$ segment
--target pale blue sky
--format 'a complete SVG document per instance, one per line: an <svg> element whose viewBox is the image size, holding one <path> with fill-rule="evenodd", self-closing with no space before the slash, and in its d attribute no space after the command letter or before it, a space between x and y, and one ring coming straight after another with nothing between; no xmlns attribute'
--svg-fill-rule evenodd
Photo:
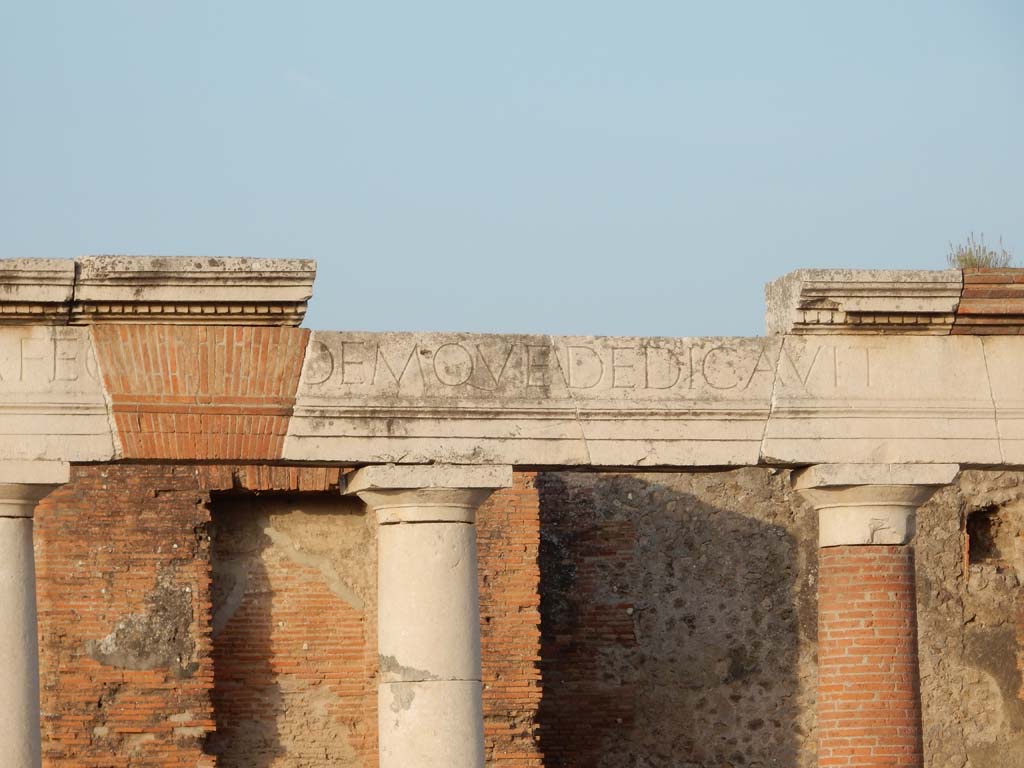
<svg viewBox="0 0 1024 768"><path fill-rule="evenodd" d="M316 258L321 268L307 326L334 329L504 331L675 336L762 334L762 284L775 276L803 266L942 268L948 242L979 231L1024 255L1024 5L1016 0L967 2L434 2L190 2L0 0L0 257L71 257L92 252Z"/></svg>

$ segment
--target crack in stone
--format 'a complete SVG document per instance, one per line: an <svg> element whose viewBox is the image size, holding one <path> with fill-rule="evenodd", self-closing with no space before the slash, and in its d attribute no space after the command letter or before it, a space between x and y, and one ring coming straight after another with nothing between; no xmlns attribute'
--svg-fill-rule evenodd
<svg viewBox="0 0 1024 768"><path fill-rule="evenodd" d="M409 683L435 681L440 680L440 677L428 671L401 664L394 655L383 655L379 656L379 668L382 676L396 676L400 679L390 681L395 682Z"/></svg>

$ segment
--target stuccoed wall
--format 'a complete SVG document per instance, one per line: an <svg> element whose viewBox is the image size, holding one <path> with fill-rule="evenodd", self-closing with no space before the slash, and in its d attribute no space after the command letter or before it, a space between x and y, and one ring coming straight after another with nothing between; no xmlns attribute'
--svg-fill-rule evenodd
<svg viewBox="0 0 1024 768"><path fill-rule="evenodd" d="M568 473L542 475L538 482L541 489L542 674L544 693L537 720L547 765L610 768L786 768L814 766L816 521L812 512L790 489L786 471L745 469L718 473L601 475ZM1020 518L1016 508L1024 497L1024 476L1018 473L967 472L957 486L944 490L921 510L917 543L922 690L925 722L926 765L930 768L1024 767L1024 716L1016 639ZM979 508L1001 517L996 557L968 566L964 516Z"/></svg>

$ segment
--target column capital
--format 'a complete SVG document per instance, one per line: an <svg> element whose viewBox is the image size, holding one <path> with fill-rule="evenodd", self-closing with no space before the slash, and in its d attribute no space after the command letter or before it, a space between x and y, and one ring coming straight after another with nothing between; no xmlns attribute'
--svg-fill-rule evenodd
<svg viewBox="0 0 1024 768"><path fill-rule="evenodd" d="M458 489L485 489L492 490L512 486L512 467L507 465L448 465L444 464L410 465L387 464L366 466L347 476L344 493L349 495L372 490L405 490L435 488Z"/></svg>
<svg viewBox="0 0 1024 768"><path fill-rule="evenodd" d="M68 463L56 461L0 461L0 518L32 518L37 503L55 488L69 481L70 477L70 467Z"/></svg>
<svg viewBox="0 0 1024 768"><path fill-rule="evenodd" d="M792 477L793 487L819 512L819 547L854 545L905 545L912 540L916 527L916 510L941 487L954 481L960 466L952 464L822 464L795 471Z"/></svg>
<svg viewBox="0 0 1024 768"><path fill-rule="evenodd" d="M372 465L359 469L348 477L343 494L356 495L377 512L379 524L407 522L455 522L474 523L477 509L495 489L512 486L512 468L506 465Z"/></svg>

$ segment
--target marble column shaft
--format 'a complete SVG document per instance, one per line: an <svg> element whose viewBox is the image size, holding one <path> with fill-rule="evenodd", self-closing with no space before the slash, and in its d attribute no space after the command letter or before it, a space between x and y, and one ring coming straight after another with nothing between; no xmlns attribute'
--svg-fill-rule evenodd
<svg viewBox="0 0 1024 768"><path fill-rule="evenodd" d="M506 467L369 467L358 471L349 483L347 492L357 494L378 517L378 645L380 672L378 709L381 768L433 768L437 766L484 768L478 581L476 553L476 510L495 488L511 485L511 470Z"/></svg>

